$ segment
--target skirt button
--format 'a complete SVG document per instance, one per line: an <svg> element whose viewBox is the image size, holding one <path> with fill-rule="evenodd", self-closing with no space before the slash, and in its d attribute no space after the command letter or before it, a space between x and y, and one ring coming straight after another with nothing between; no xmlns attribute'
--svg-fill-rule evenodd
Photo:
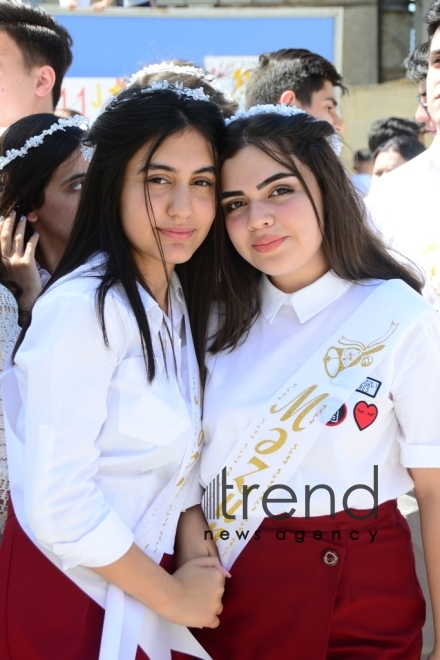
<svg viewBox="0 0 440 660"><path fill-rule="evenodd" d="M339 556L337 552L333 550L327 550L324 554L322 558L323 561L327 566L332 567L337 565L339 561Z"/></svg>

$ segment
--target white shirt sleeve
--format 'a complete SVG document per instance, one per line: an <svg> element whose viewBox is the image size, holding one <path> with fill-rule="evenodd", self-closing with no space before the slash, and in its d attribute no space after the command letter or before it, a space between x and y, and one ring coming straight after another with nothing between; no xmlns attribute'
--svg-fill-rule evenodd
<svg viewBox="0 0 440 660"><path fill-rule="evenodd" d="M111 294L107 294L105 315L109 346L105 345L95 306L94 292L75 294L61 286L48 292L34 307L31 325L16 357L17 371L24 404L25 469L24 492L25 509L29 524L38 541L59 556L65 569L80 565L92 567L106 565L120 558L133 543L133 533L106 499L95 481L100 451L96 441L107 416L107 398L113 374L125 351L124 332L130 334L128 314Z"/></svg>
<svg viewBox="0 0 440 660"><path fill-rule="evenodd" d="M440 429L438 421L439 398L438 381L440 370L440 318L434 313L428 320L418 325L406 338L395 354L395 364L396 374L393 380L391 391L396 415L400 426L399 439L401 450L401 462L406 468L440 467Z"/></svg>

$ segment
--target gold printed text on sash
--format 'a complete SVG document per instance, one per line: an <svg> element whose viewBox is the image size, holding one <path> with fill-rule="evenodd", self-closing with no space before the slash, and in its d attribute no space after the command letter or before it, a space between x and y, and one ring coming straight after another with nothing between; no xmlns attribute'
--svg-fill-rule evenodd
<svg viewBox="0 0 440 660"><path fill-rule="evenodd" d="M329 396L328 393L321 394L305 404L305 402L308 398L316 389L318 385L312 385L301 393L291 401L284 406L277 409L276 405L271 406L270 411L271 413L275 414L282 411L288 407L288 409L279 420L283 422L290 418L297 412L299 413L292 422L292 430L296 432L304 430L301 423L307 415L310 412L324 400Z"/></svg>

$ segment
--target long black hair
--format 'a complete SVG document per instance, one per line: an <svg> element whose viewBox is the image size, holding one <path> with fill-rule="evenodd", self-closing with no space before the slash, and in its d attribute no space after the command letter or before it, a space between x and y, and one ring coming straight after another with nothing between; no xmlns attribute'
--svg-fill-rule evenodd
<svg viewBox="0 0 440 660"><path fill-rule="evenodd" d="M332 148L330 140L336 138L334 130L328 122L315 119L305 113L289 116L273 113L249 116L235 120L228 126L221 157L221 164L247 146L254 146L284 167L299 179L313 207L321 230L323 250L330 268L341 278L353 282L369 279L401 279L420 293L423 283L422 274L415 268L403 264L393 257L377 234L373 230L367 220L364 204L355 191L338 157ZM209 349L214 352L236 346L240 339L249 329L260 310L259 287L260 272L241 257L232 245L229 237L225 237L224 243L232 267L229 276L236 294L234 298L227 296L222 300L222 316L218 331ZM305 169L312 173L316 180L322 196L324 207L324 218L320 220L316 205L303 174Z"/></svg>
<svg viewBox="0 0 440 660"><path fill-rule="evenodd" d="M217 169L217 156L224 133L224 123L219 109L213 102L192 99L169 89L149 90L140 86L134 86L122 92L112 100L93 125L87 139L87 144L95 149L87 175L69 243L57 268L42 293L61 278L70 273L100 251L106 254L105 264L99 272L100 281L97 291L97 310L105 343L108 344L104 315L105 300L108 293L115 286L121 287L138 325L147 372L148 380L153 381L155 374L155 362L148 320L138 287L138 283L154 297L133 256L129 241L121 226L120 203L127 164L144 145L149 145L144 168L146 178L148 166L155 152L166 139L189 128L198 132L212 149L215 164ZM178 267L185 293L188 297L190 312L195 329L200 327L195 344L199 359L203 359L210 294L210 289L215 287L219 270L215 234L221 232L221 220L217 217L206 240L188 263ZM204 288L200 315L197 309L195 287L199 285ZM16 350L24 337L31 320L30 318L17 343ZM193 267L200 281L196 282L192 275ZM215 182L218 186L218 169ZM146 196L147 211L149 206Z"/></svg>

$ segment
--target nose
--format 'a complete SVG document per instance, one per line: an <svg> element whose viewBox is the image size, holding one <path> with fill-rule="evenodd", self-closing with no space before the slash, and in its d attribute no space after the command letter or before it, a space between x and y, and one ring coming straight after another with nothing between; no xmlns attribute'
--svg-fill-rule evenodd
<svg viewBox="0 0 440 660"><path fill-rule="evenodd" d="M181 186L175 187L171 194L168 206L168 214L169 216L178 220L186 220L191 214L192 210L191 205L190 192L185 184Z"/></svg>
<svg viewBox="0 0 440 660"><path fill-rule="evenodd" d="M430 122L430 117L425 107L424 107L419 103L416 110L415 117L416 121L426 124L426 123Z"/></svg>
<svg viewBox="0 0 440 660"><path fill-rule="evenodd" d="M273 217L265 205L258 201L250 202L247 221L247 227L251 230L255 230L263 228L272 226L274 222L274 218Z"/></svg>
<svg viewBox="0 0 440 660"><path fill-rule="evenodd" d="M335 112L333 115L333 127L336 132L341 133L343 130L344 126L344 122L342 118Z"/></svg>

